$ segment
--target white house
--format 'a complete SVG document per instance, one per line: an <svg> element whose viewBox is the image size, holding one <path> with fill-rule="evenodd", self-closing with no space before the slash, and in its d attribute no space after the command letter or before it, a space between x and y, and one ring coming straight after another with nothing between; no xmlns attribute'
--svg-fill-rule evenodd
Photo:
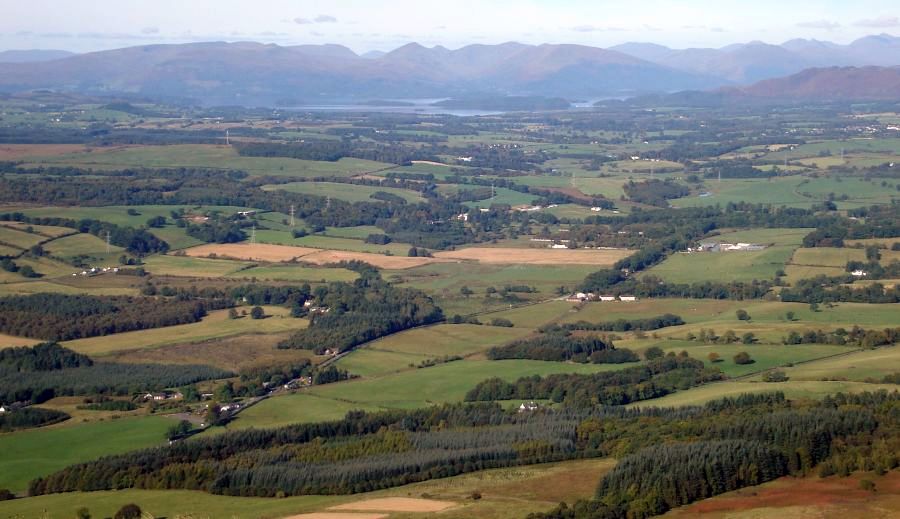
<svg viewBox="0 0 900 519"><path fill-rule="evenodd" d="M615 296L605 295L607 296L601 295L599 299L600 299L601 302L611 302L616 301L617 298Z"/></svg>
<svg viewBox="0 0 900 519"><path fill-rule="evenodd" d="M851 272L851 275L857 277L863 277L867 276L867 272L866 272L862 270L855 270Z"/></svg>
<svg viewBox="0 0 900 519"><path fill-rule="evenodd" d="M637 301L637 297L635 296L620 296L619 299L624 302L633 302Z"/></svg>
<svg viewBox="0 0 900 519"><path fill-rule="evenodd" d="M532 401L527 402L523 402L520 406L518 410L519 413L525 412L529 412L537 410L539 408L538 404Z"/></svg>
<svg viewBox="0 0 900 519"><path fill-rule="evenodd" d="M0 414L3 414L7 412L7 408L4 406L0 406Z"/></svg>

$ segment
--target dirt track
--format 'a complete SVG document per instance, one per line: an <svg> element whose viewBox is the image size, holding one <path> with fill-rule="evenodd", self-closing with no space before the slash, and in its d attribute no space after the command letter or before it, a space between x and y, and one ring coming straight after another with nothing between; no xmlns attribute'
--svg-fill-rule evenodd
<svg viewBox="0 0 900 519"><path fill-rule="evenodd" d="M353 510L387 512L439 512L457 506L454 502L415 498L393 497L387 497L355 502L329 508L329 510Z"/></svg>
<svg viewBox="0 0 900 519"><path fill-rule="evenodd" d="M377 513L366 513L330 512L314 512L286 517L285 519L380 519L387 518L389 514Z"/></svg>

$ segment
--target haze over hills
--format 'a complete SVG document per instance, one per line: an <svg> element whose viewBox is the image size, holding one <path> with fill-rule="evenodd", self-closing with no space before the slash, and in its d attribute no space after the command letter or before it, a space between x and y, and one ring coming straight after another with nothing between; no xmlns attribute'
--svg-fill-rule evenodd
<svg viewBox="0 0 900 519"><path fill-rule="evenodd" d="M745 84L788 75L813 67L848 66L891 66L900 65L900 38L882 34L861 38L847 45L816 40L794 39L779 45L774 45L758 42L731 45L718 49L703 48L673 49L660 45L645 43L628 43L610 48L611 49L648 61L668 66L680 70L713 76L736 83Z"/></svg>
<svg viewBox="0 0 900 519"><path fill-rule="evenodd" d="M63 50L52 50L30 49L28 50L14 50L0 51L0 63L26 63L47 61L65 58L76 54Z"/></svg>
<svg viewBox="0 0 900 519"><path fill-rule="evenodd" d="M250 43L219 43L137 46L136 47L78 55L58 62L0 65L0 90L9 91L39 88L65 88L84 93L113 92L165 97L194 98L207 103L232 104L269 104L276 102L314 103L325 98L393 98L444 97L477 92L542 95L587 96L623 95L648 89L669 91L723 84L714 78L673 69L614 51L575 45L471 45L454 51L442 47L426 48L413 42L380 56L361 57L339 45L285 47Z"/></svg>
<svg viewBox="0 0 900 519"><path fill-rule="evenodd" d="M521 95L585 99L746 86L761 81L795 74L806 69L839 66L900 66L900 38L881 35L865 37L847 45L811 40L791 40L779 46L758 42L731 45L718 49L674 49L650 43L629 43L606 49L577 45L555 44L531 45L511 42L497 45L471 45L454 50L411 43L388 52L370 52L360 56L344 46L334 44L285 46L249 42L229 43L218 42L143 46L67 56L43 62L36 52L27 60L20 56L17 63L0 63L0 91L9 92L37 89L50 89L87 94L130 94L156 98L189 99L206 104L267 105L325 104L343 100L463 97L477 95ZM876 75L890 82L886 86L873 85L868 94L891 92L891 71ZM769 92L778 85L788 86L793 83L772 83L757 90ZM814 96L815 80L801 91ZM871 70L866 75L873 80L875 75ZM837 84L847 86L851 78Z"/></svg>

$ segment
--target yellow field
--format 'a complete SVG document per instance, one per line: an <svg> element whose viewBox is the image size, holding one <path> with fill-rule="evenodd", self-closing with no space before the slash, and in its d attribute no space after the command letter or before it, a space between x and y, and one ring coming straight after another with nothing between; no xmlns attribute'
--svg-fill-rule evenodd
<svg viewBox="0 0 900 519"><path fill-rule="evenodd" d="M324 265L336 263L343 261L362 261L379 268L394 270L402 270L442 261L434 258L420 257L388 256L373 253L327 250L313 248L268 244L235 243L237 244L209 244L190 248L185 250L186 255L194 257L208 257L229 258L243 260L277 262L287 262L295 260L317 265Z"/></svg>

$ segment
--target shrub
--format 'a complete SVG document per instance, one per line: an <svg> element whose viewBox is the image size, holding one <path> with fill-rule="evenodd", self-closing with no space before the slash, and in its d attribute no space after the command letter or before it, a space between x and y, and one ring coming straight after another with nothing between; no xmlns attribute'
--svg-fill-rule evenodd
<svg viewBox="0 0 900 519"><path fill-rule="evenodd" d="M252 319L262 319L266 316L264 311L262 307L258 306L255 306L251 311L250 315Z"/></svg>
<svg viewBox="0 0 900 519"><path fill-rule="evenodd" d="M789 378L784 371L778 370L774 370L768 372L764 374L762 378L764 382L784 382L790 379Z"/></svg>
<svg viewBox="0 0 900 519"><path fill-rule="evenodd" d="M491 326L504 327L508 327L510 328L515 326L510 320L503 318L495 318L490 321Z"/></svg>
<svg viewBox="0 0 900 519"><path fill-rule="evenodd" d="M142 510L137 505L132 503L133 504L127 504L120 508L115 514L114 519L140 519L142 514Z"/></svg>
<svg viewBox="0 0 900 519"><path fill-rule="evenodd" d="M733 357L734 363L740 365L746 365L751 364L755 362L750 356L747 352L740 352Z"/></svg>
<svg viewBox="0 0 900 519"><path fill-rule="evenodd" d="M644 356L646 360L651 360L663 357L664 353L662 349L656 346L653 346L644 351Z"/></svg>

